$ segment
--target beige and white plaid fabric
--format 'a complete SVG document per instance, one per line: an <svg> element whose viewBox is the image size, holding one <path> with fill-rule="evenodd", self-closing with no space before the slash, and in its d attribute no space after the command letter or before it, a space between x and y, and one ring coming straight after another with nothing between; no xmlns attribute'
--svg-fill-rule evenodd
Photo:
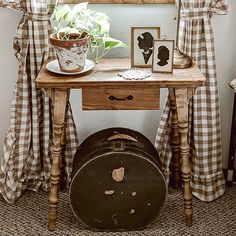
<svg viewBox="0 0 236 236"><path fill-rule="evenodd" d="M192 178L191 185L195 196L204 201L211 201L224 194L225 184L222 169L221 131L220 126L220 119L219 98L216 77L216 69L213 32L211 25L211 17L214 13L219 14L228 14L228 1L224 0L182 0L182 4L180 28L180 37L179 44L180 50L189 55L196 61L199 67L206 78L206 86L199 88L194 96L190 101L189 106L189 129L190 127L189 138L190 144L192 151L190 154L192 162ZM165 170L166 176L169 177L170 173L169 167L171 160L170 133L170 114L169 100L165 106L157 133L156 141L155 145L160 154Z"/></svg>
<svg viewBox="0 0 236 236"><path fill-rule="evenodd" d="M49 45L49 35L51 32L50 17L57 2L56 0L0 0L0 7L6 7L18 10L23 11L23 17L18 26L14 41L14 47L19 63L19 70L18 77L14 93L14 99L12 103L10 128L7 133L4 144L4 155L1 159L0 170L0 192L7 201L11 203L17 199L25 189L31 189L36 191L41 186L44 190L48 190L50 183L50 175L52 151L52 133L50 109L50 102L47 96L40 90L35 87L35 79L39 71L44 60L55 56ZM78 145L76 130L69 104L67 111L66 134L67 144L65 148L65 156L67 179L69 180L72 167L72 160Z"/></svg>

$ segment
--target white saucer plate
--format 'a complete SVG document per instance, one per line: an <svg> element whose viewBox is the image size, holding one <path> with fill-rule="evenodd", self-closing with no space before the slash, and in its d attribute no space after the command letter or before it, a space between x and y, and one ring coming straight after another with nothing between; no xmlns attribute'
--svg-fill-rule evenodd
<svg viewBox="0 0 236 236"><path fill-rule="evenodd" d="M56 59L52 61L50 61L50 62L46 64L46 69L51 72L59 74L68 75L75 75L84 73L90 70L94 67L94 63L91 60L87 59L86 60L85 65L83 70L79 72L65 72L60 69L59 63L57 59Z"/></svg>

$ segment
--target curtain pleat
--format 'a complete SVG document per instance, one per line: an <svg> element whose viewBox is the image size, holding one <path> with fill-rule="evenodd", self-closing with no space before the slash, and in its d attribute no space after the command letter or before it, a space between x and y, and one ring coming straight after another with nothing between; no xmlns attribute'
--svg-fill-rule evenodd
<svg viewBox="0 0 236 236"><path fill-rule="evenodd" d="M55 0L48 0L12 1L0 1L0 7L11 8L19 11L23 11L23 16L18 26L14 41L15 54L19 62L19 67L18 76L14 93L14 98L12 102L10 127L6 135L4 146L4 155L1 159L0 174L0 192L7 201L11 203L15 201L22 193L26 189L37 191L41 186L44 190L48 190L50 186L50 177L52 150L52 134L51 105L49 99L42 90L36 88L35 81L37 75L44 61L55 56L54 52L49 44L49 36L52 31L50 19L57 1ZM67 180L70 181L70 177L72 170L73 157L78 146L78 140L70 106L68 103L66 118L66 134L67 144L65 148L65 159Z"/></svg>
<svg viewBox="0 0 236 236"><path fill-rule="evenodd" d="M189 106L189 134L191 149L192 172L191 186L194 195L204 201L211 201L222 195L225 189L225 183L222 170L221 130L220 125L220 118L219 97L217 84L216 67L214 47L214 40L213 31L211 25L211 18L213 14L228 14L228 1L224 0L182 0L181 12L179 46L182 52L192 57L199 67L206 78L206 82L205 86L197 89L196 93L190 101ZM157 133L155 145L161 157L167 178L170 176L169 166L171 161L170 132L170 118L171 114L169 104L169 102L167 102L163 112Z"/></svg>

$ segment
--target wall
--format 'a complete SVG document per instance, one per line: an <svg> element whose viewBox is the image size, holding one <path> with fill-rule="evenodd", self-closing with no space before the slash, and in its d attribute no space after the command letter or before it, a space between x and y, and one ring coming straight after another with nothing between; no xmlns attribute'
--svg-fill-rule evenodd
<svg viewBox="0 0 236 236"><path fill-rule="evenodd" d="M233 77L236 73L236 68L233 63L236 59L236 30L236 15L231 12L236 8L236 1L230 0L231 13L226 16L215 16L213 19L213 24L215 35L217 61L221 108L222 128L222 134L224 165L226 165L227 161L230 131L232 109L233 93L227 84ZM137 130L141 132L154 142L156 132L161 111L81 111L81 91L73 91L71 94L71 102L73 109L74 116L78 128L80 141L82 141L89 135L101 129L109 127L125 127ZM174 39L175 23L173 19L175 14L175 9L174 5L92 5L93 9L99 10L107 13L112 20L111 25L111 36L121 39L129 44L130 36L130 26L161 26L161 34ZM2 144L10 122L10 109L12 97L12 93L17 76L17 62L13 54L12 41L17 24L22 14L8 9L0 9L0 30L1 34L0 41L0 76L2 83L0 87L0 143ZM117 50L110 54L111 57L118 56L125 56L129 55L129 50ZM161 96L161 104L162 108L165 101L166 91L162 91ZM0 158L2 155L2 147L0 150Z"/></svg>

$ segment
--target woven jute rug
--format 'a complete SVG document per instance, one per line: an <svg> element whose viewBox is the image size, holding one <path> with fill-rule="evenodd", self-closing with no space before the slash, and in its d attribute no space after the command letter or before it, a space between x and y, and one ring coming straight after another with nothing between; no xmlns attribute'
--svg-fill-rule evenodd
<svg viewBox="0 0 236 236"><path fill-rule="evenodd" d="M0 196L0 236L46 236L50 235L63 236L173 236L179 235L184 236L190 235L197 236L205 236L209 235L216 236L236 236L236 186L231 188L227 188L225 195L214 201L209 203L203 202L194 198L193 202L194 210L194 223L192 227L186 226L184 221L183 206L183 200L182 191L170 189L168 195L166 204L162 212L155 221L144 230L140 231L124 232L92 232L83 228L73 214L70 207L68 192L65 190L60 193L60 201L58 209L58 218L56 230L53 232L48 232L47 226L48 194L41 191L37 192L26 191L24 195L13 205L6 203L4 199Z"/></svg>

